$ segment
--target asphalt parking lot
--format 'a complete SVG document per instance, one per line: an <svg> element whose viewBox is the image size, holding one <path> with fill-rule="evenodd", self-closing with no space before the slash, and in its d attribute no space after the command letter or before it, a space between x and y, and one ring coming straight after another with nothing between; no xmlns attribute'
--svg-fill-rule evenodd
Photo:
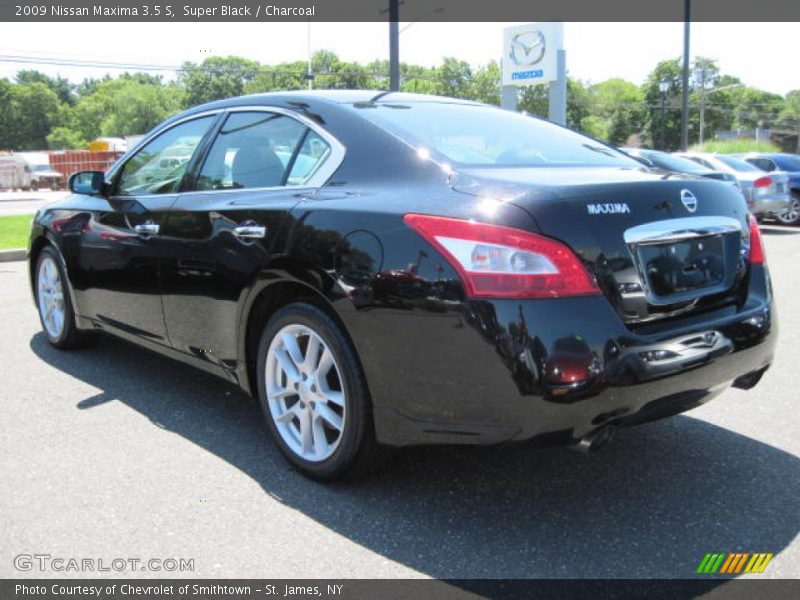
<svg viewBox="0 0 800 600"><path fill-rule="evenodd" d="M800 577L800 435L800 378L797 360L800 344L800 228L764 227L782 331L776 361L759 386L750 392L730 390L712 402L685 415L620 432L615 442L597 454L585 455L566 449L538 450L522 444L498 448L430 448L405 452L368 481L326 486L311 482L289 469L268 437L255 403L224 382L117 341L103 339L89 349L65 354L49 347L41 333L26 281L25 263L0 263L2 389L0 440L3 474L0 496L0 577L162 576L298 578L436 577L440 578L691 577L706 552L773 552L777 554L761 577ZM116 558L193 558L194 572L180 573L17 571L13 557L23 553L111 561Z"/></svg>

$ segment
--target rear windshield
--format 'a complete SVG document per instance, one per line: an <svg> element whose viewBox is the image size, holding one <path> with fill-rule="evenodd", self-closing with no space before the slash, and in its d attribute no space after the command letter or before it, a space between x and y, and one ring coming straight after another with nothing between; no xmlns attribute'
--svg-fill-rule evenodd
<svg viewBox="0 0 800 600"><path fill-rule="evenodd" d="M743 160L724 155L715 155L715 158L724 164L737 171L746 172L761 172L760 169Z"/></svg>
<svg viewBox="0 0 800 600"><path fill-rule="evenodd" d="M504 167L527 166L617 166L640 168L641 164L609 146L577 133L535 118L489 106L418 102L355 105L361 115L382 127L392 131L413 145L433 151L455 163L472 166L500 166Z"/></svg>

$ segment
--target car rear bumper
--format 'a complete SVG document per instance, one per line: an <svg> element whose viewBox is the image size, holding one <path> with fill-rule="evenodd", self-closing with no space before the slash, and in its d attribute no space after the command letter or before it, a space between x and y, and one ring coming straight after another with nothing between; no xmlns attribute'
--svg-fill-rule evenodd
<svg viewBox="0 0 800 600"><path fill-rule="evenodd" d="M757 197L753 200L748 202L748 207L751 213L757 216L778 215L788 211L791 205L791 193L780 194L761 197Z"/></svg>
<svg viewBox="0 0 800 600"><path fill-rule="evenodd" d="M351 325L373 396L376 435L381 442L395 446L442 443L486 444L534 438L546 444L570 444L607 425L623 426L675 414L705 403L735 383L739 387L752 387L772 361L778 327L763 270L761 285L751 280L749 301L742 305L687 319L672 326L649 326L650 332L636 332L626 327L603 297L526 301L471 301L445 311L378 309L355 317ZM658 360L658 349L678 349L681 343L687 347L686 355Z"/></svg>

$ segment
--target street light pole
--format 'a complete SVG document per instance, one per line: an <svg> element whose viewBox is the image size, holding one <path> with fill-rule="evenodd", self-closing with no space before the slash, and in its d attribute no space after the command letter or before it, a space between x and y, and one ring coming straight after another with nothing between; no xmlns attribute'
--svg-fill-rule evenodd
<svg viewBox="0 0 800 600"><path fill-rule="evenodd" d="M704 140L705 114L706 74L706 67L701 67L699 71L700 100L699 115L699 133L698 144L702 145Z"/></svg>
<svg viewBox="0 0 800 600"><path fill-rule="evenodd" d="M670 84L669 80L665 79L661 79L659 82L659 90L661 93L661 136L660 149L666 152L666 99Z"/></svg>
<svg viewBox="0 0 800 600"><path fill-rule="evenodd" d="M399 0L389 0L389 47L390 77L390 91L399 91L400 87L399 43Z"/></svg>

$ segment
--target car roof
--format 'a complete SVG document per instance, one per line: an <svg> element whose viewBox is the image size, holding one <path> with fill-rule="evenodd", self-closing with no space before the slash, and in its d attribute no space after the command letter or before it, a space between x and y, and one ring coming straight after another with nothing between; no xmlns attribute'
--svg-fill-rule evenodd
<svg viewBox="0 0 800 600"><path fill-rule="evenodd" d="M268 92L228 98L196 106L184 111L184 115L203 111L250 104L267 106L284 103L311 103L322 102L343 105L368 103L372 104L389 103L440 103L470 105L479 105L480 103L467 100L432 95L401 92L394 92L383 90L296 90L292 91Z"/></svg>

